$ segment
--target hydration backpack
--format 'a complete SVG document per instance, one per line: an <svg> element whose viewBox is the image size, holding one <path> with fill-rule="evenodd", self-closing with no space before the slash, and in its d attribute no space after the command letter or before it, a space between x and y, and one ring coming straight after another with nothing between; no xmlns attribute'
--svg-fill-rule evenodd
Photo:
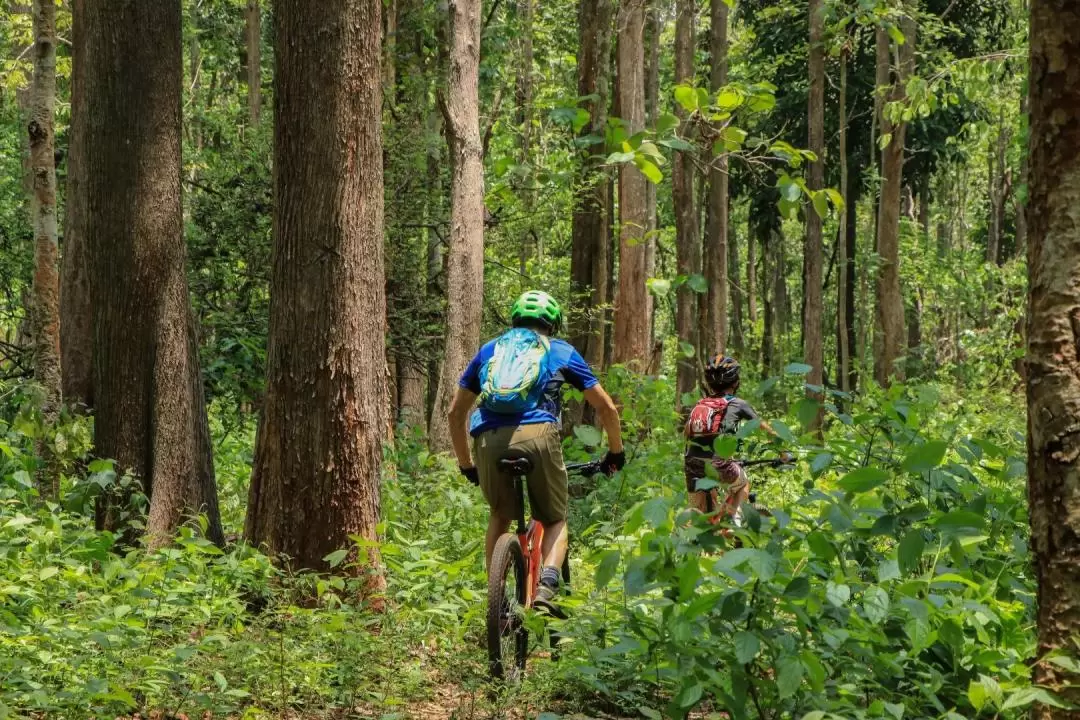
<svg viewBox="0 0 1080 720"><path fill-rule="evenodd" d="M550 346L548 338L528 328L512 328L496 340L492 356L480 369L480 403L487 410L502 414L520 414L536 408L551 377L548 359Z"/></svg>
<svg viewBox="0 0 1080 720"><path fill-rule="evenodd" d="M728 397L708 397L702 399L693 407L688 421L691 436L715 436L722 433L723 422L729 403Z"/></svg>

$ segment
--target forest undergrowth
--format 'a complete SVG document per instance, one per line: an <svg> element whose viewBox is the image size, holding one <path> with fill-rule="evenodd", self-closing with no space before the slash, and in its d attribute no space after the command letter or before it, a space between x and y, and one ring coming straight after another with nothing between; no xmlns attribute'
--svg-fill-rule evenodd
<svg viewBox="0 0 1080 720"><path fill-rule="evenodd" d="M623 400L631 463L616 477L572 481L572 593L559 663L536 646L524 684L498 688L485 680L482 538L487 507L444 456L432 455L404 428L389 456L383 491L382 557L387 584L383 612L360 601L362 579L282 572L270 559L239 541L251 458L251 426L227 427L221 407L213 414L223 518L234 540L223 552L201 537L197 521L164 550L125 549L117 535L93 530L93 498L132 481L103 460L88 460L91 420L72 417L48 439L67 461L65 506L39 504L32 489L39 424L32 386L5 387L0 456L0 717L109 717L139 713L225 717L555 717L912 718L1019 717L1030 702L1054 700L1028 681L1035 641L1024 480L1023 413L1006 413L1012 389L969 391L945 384L901 385L857 399L832 397L824 440L797 434L815 407L800 398L805 366L793 365L751 395L800 462L791 470L765 470L751 476L759 501L773 509L771 519L751 512L737 548L685 512L680 443L670 382L609 372L606 382ZM597 436L585 425L566 441L568 459L584 459ZM770 454L751 425L740 453ZM346 558L345 548L328 559L335 566ZM139 523L138 495L129 522Z"/></svg>

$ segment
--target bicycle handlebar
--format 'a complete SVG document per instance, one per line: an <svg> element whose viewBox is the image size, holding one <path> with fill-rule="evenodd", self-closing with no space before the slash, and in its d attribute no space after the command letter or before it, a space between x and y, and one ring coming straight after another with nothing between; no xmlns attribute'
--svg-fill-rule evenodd
<svg viewBox="0 0 1080 720"><path fill-rule="evenodd" d="M567 472L579 475L583 477L590 477L599 473L604 472L600 460L592 460L592 461L577 463L569 463L565 465Z"/></svg>
<svg viewBox="0 0 1080 720"><path fill-rule="evenodd" d="M733 459L734 462L744 467L748 467L766 465L773 467L780 467L785 465L794 464L795 459L786 460L783 458L766 458L764 459L747 460L745 459Z"/></svg>

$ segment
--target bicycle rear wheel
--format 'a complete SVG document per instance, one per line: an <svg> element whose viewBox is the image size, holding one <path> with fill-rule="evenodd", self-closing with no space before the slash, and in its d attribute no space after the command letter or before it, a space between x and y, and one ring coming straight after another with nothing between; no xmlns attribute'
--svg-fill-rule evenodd
<svg viewBox="0 0 1080 720"><path fill-rule="evenodd" d="M489 567L487 633L490 672L493 678L514 681L519 679L525 667L528 647L528 631L524 624L522 615L525 609L527 580L524 555L518 537L505 533L496 544Z"/></svg>

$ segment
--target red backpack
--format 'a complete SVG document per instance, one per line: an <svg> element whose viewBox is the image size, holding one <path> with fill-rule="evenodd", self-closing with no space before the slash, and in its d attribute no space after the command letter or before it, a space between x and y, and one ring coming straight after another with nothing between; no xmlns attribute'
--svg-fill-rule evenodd
<svg viewBox="0 0 1080 720"><path fill-rule="evenodd" d="M728 397L707 397L702 399L693 407L688 422L690 436L715 436L721 434L723 421L729 404Z"/></svg>

